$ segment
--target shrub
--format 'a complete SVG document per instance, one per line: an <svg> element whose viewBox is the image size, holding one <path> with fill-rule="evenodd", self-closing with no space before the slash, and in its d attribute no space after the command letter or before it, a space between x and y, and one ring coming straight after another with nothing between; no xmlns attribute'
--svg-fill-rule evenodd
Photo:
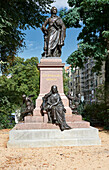
<svg viewBox="0 0 109 170"><path fill-rule="evenodd" d="M109 112L106 107L105 103L94 103L90 105L85 105L83 115L82 113L83 118L91 123L91 125L99 124L100 125L104 125L105 128L106 126L106 130L109 126L108 122L109 120Z"/></svg>
<svg viewBox="0 0 109 170"><path fill-rule="evenodd" d="M15 124L15 122L13 118L10 113L8 113L2 110L0 110L0 129L5 129L12 128Z"/></svg>

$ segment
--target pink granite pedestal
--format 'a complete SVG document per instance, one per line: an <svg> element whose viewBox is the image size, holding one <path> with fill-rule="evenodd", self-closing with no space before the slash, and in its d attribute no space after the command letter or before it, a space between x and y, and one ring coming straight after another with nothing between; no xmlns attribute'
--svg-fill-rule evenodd
<svg viewBox="0 0 109 170"><path fill-rule="evenodd" d="M38 67L40 71L40 93L36 101L36 107L33 114L35 116L42 114L40 112L40 107L42 103L42 97L49 92L50 92L52 86L55 85L57 86L59 94L60 94L61 98L66 109L66 114L72 114L72 112L69 106L69 102L67 98L64 93L63 84L63 68L65 64L63 64L61 59L59 58L44 58L46 59L41 59L40 64L39 62Z"/></svg>

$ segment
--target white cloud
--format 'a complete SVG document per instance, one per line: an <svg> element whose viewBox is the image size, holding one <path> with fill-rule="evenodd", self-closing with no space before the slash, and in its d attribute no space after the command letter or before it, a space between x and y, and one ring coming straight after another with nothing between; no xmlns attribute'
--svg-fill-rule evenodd
<svg viewBox="0 0 109 170"><path fill-rule="evenodd" d="M41 46L37 46L33 48L29 48L26 50L32 51L36 50L41 49Z"/></svg>
<svg viewBox="0 0 109 170"><path fill-rule="evenodd" d="M57 1L53 3L52 6L54 6L58 9L63 8L67 7L65 8L69 8L67 1L69 0L54 0Z"/></svg>
<svg viewBox="0 0 109 170"><path fill-rule="evenodd" d="M38 46L36 41L32 41L28 40L26 42L26 50L33 51L41 48L39 45Z"/></svg>
<svg viewBox="0 0 109 170"><path fill-rule="evenodd" d="M27 44L26 44L28 48L29 48L33 47L34 43L34 41L31 41L27 40Z"/></svg>
<svg viewBox="0 0 109 170"><path fill-rule="evenodd" d="M34 45L31 43L27 45L30 47L32 47Z"/></svg>

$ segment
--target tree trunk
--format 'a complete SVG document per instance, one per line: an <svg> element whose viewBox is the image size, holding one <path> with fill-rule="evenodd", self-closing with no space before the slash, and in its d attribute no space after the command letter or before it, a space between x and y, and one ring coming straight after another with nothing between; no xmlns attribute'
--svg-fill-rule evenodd
<svg viewBox="0 0 109 170"><path fill-rule="evenodd" d="M109 41L108 41L107 45L108 49L107 47L108 51L108 55L106 59L105 66L105 97L106 111L105 122L106 120L106 127L109 127Z"/></svg>
<svg viewBox="0 0 109 170"><path fill-rule="evenodd" d="M1 54L1 55L0 59L2 63L1 64L1 68L0 68L3 76L4 73L5 75L7 63L6 49L6 47L4 46L2 46L0 50Z"/></svg>

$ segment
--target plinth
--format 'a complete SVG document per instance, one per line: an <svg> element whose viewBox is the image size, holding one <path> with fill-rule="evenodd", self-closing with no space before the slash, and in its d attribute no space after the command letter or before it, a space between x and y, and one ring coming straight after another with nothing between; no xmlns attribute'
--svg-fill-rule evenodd
<svg viewBox="0 0 109 170"><path fill-rule="evenodd" d="M33 116L26 116L24 120L24 123L18 123L10 132L9 140L7 145L8 147L23 148L41 147L62 146L72 146L93 145L98 145L100 144L100 140L98 134L98 130L95 128L90 127L90 123L82 120L82 116L80 115L76 115L72 114L72 111L69 106L69 102L67 98L64 93L63 84L63 70L64 64L63 64L61 59L59 58L43 58L38 65L38 67L40 71L40 93L37 99L36 100L36 106L33 113ZM41 112L42 97L49 92L50 92L52 85L56 85L59 93L63 102L66 112L65 116L67 124L73 129L69 130L65 130L63 133L59 128L59 127L54 124L49 124L48 121L48 117L46 113L42 117Z"/></svg>
<svg viewBox="0 0 109 170"><path fill-rule="evenodd" d="M39 114L40 116L40 107L42 103L42 97L46 94L50 92L52 86L55 85L57 86L58 90L59 93L63 102L64 106L66 109L66 114L72 114L72 112L69 106L69 102L67 98L64 93L63 84L63 68L65 64L63 64L61 59L59 58L44 58L46 59L41 59L40 64L39 62L38 67L40 71L40 93L36 101L36 107L34 111L33 115L37 115Z"/></svg>

